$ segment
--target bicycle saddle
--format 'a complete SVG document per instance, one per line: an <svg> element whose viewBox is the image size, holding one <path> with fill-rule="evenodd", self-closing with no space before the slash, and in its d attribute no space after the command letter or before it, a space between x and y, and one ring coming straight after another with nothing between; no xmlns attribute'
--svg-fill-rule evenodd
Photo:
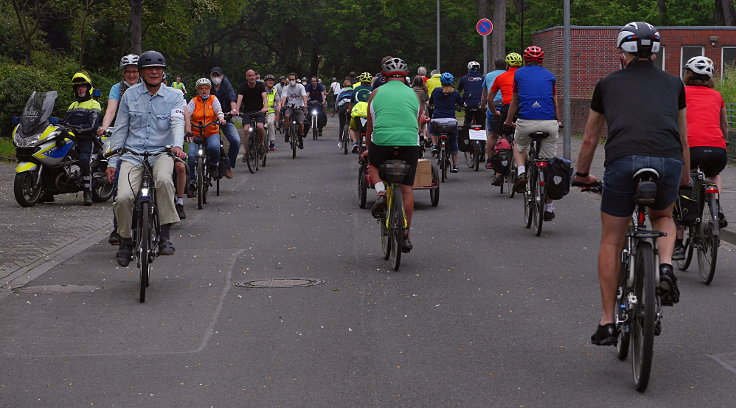
<svg viewBox="0 0 736 408"><path fill-rule="evenodd" d="M528 135L534 140L540 140L545 138L549 136L549 133L540 131L536 131L538 132L533 132Z"/></svg>
<svg viewBox="0 0 736 408"><path fill-rule="evenodd" d="M637 182L635 197L635 202L640 205L650 206L654 204L657 194L657 186L656 181L658 180L659 176L658 172L651 168L643 168L639 170L632 176L632 180Z"/></svg>

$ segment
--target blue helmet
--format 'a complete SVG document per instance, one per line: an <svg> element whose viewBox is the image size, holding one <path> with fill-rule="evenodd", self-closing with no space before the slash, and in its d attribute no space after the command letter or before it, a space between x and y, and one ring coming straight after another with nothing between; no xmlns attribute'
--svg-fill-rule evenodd
<svg viewBox="0 0 736 408"><path fill-rule="evenodd" d="M454 84L454 77L451 73L447 72L446 72L441 75L440 79L440 83L443 85L450 85Z"/></svg>

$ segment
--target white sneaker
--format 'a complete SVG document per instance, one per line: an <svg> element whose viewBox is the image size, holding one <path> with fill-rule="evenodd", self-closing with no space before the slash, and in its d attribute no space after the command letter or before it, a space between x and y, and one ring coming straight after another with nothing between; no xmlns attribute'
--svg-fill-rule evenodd
<svg viewBox="0 0 736 408"><path fill-rule="evenodd" d="M337 146L338 150L341 150L342 148L342 142L338 142Z"/></svg>

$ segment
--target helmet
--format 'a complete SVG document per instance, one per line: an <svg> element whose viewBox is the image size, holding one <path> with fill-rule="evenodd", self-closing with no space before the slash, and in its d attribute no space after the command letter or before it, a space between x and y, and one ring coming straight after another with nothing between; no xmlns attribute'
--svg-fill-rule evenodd
<svg viewBox="0 0 736 408"><path fill-rule="evenodd" d="M645 22L631 22L623 27L618 34L616 45L624 51L634 54L641 57L647 57L652 54L658 52L660 48L660 36L656 28L650 24Z"/></svg>
<svg viewBox="0 0 736 408"><path fill-rule="evenodd" d="M84 72L78 72L73 75L72 80L72 86L75 87L81 85L86 85L91 88L92 88L91 80L89 76Z"/></svg>
<svg viewBox="0 0 736 408"><path fill-rule="evenodd" d="M505 58L506 63L510 66L514 66L518 67L522 65L522 57L520 54L512 52L508 54Z"/></svg>
<svg viewBox="0 0 736 408"><path fill-rule="evenodd" d="M708 76L709 78L713 77L714 70L714 66L713 61L709 58L702 56L695 56L697 57L690 58L685 65L685 68L690 70L697 74Z"/></svg>
<svg viewBox="0 0 736 408"><path fill-rule="evenodd" d="M275 80L275 79L274 75L271 74L267 74L266 76L265 74L264 81L267 80Z"/></svg>
<svg viewBox="0 0 736 408"><path fill-rule="evenodd" d="M408 66L406 62L400 58L392 57L385 61L382 67L382 74L386 76L407 76L409 73Z"/></svg>
<svg viewBox="0 0 736 408"><path fill-rule="evenodd" d="M139 58L137 55L133 54L129 54L124 56L123 56L120 61L120 68L123 69L127 67L127 66L131 66L135 65L137 66Z"/></svg>
<svg viewBox="0 0 736 408"><path fill-rule="evenodd" d="M476 61L470 61L467 65L467 69L470 70L474 70L476 71L480 69L480 63L479 63Z"/></svg>
<svg viewBox="0 0 736 408"><path fill-rule="evenodd" d="M538 46L533 45L528 47L524 50L523 56L525 60L531 62L542 62L544 59L544 51Z"/></svg>
<svg viewBox="0 0 736 408"><path fill-rule="evenodd" d="M283 76L280 76L279 80L285 80L286 78L286 77L282 75Z"/></svg>
<svg viewBox="0 0 736 408"><path fill-rule="evenodd" d="M371 82L373 78L372 79L372 75L368 72L362 72L358 77L359 82Z"/></svg>
<svg viewBox="0 0 736 408"><path fill-rule="evenodd" d="M440 79L440 83L443 85L452 85L454 82L454 77L451 73L447 72L441 74Z"/></svg>
<svg viewBox="0 0 736 408"><path fill-rule="evenodd" d="M195 88L197 89L201 86L205 86L209 88L213 87L212 86L210 79L206 78L201 78L196 81Z"/></svg>
<svg viewBox="0 0 736 408"><path fill-rule="evenodd" d="M138 67L139 69L147 67L159 67L166 68L166 60L164 56L160 53L156 51L147 51L140 55L138 62Z"/></svg>

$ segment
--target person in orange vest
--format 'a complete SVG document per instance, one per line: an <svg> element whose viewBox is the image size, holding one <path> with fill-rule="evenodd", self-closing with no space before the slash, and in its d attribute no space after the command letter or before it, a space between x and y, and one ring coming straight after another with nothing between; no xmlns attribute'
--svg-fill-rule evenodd
<svg viewBox="0 0 736 408"><path fill-rule="evenodd" d="M187 195L190 198L194 197L196 186L195 160L197 149L197 144L193 143L195 138L202 136L207 140L205 144L209 161L211 174L217 174L218 165L220 158L220 144L219 125L225 125L224 114L218 98L210 96L210 92L212 85L210 79L206 78L199 78L196 83L197 95L188 103L188 110L191 124L206 124L214 121L218 122L212 124L201 130L197 127L193 133L192 128L190 124L187 133L193 135L188 137L189 144L188 155L188 164L190 172L190 182Z"/></svg>

